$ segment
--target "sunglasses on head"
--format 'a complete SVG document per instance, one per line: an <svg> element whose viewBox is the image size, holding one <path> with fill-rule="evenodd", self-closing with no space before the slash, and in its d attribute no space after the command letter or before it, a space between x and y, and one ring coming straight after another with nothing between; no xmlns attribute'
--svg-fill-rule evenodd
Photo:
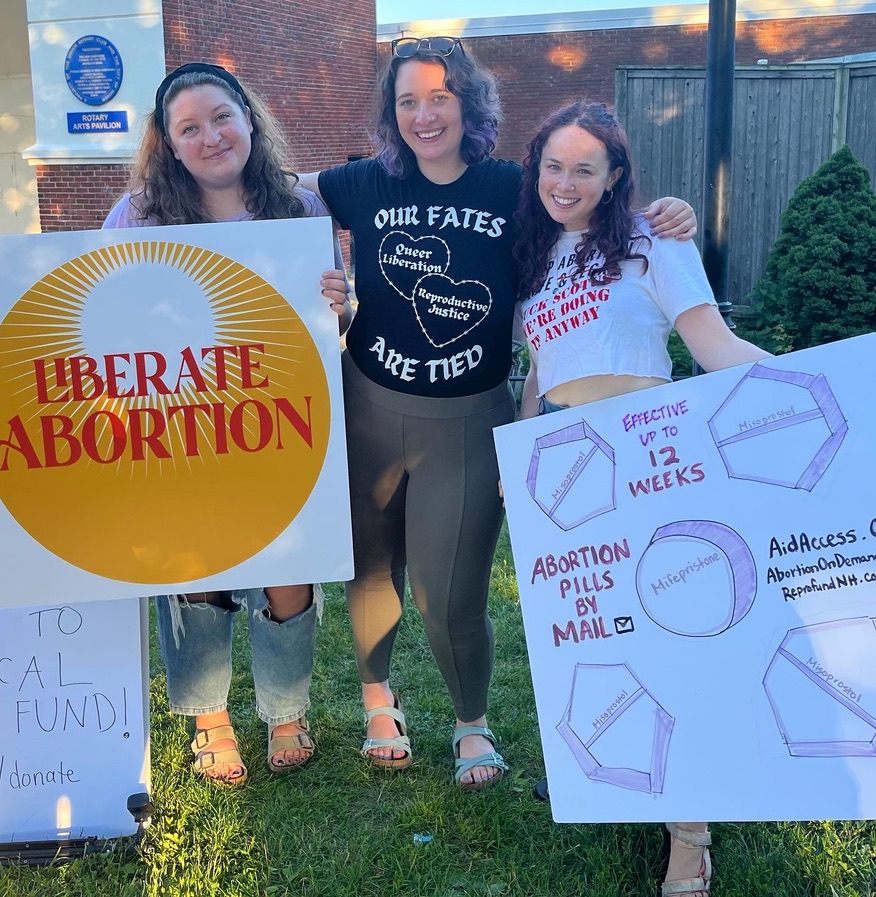
<svg viewBox="0 0 876 897"><path fill-rule="evenodd" d="M395 39L391 42L393 56L400 58L409 58L415 55L420 50L432 51L442 56L450 56L458 45L461 52L465 55L465 50L459 38L444 36L435 36L422 38L410 37Z"/></svg>

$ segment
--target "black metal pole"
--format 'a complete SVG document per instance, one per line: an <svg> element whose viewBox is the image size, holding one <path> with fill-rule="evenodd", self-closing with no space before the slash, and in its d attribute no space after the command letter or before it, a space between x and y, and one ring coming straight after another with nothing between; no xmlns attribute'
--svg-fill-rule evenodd
<svg viewBox="0 0 876 897"><path fill-rule="evenodd" d="M721 313L730 328L734 327L731 316L732 304L728 297L729 212L733 131L733 114L736 0L709 0L709 16L706 69L703 216L703 263Z"/></svg>

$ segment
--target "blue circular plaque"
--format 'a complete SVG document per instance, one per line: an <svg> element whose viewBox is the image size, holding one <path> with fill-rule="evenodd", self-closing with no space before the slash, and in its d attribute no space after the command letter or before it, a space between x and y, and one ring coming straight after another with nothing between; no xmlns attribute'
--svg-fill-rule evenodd
<svg viewBox="0 0 876 897"><path fill-rule="evenodd" d="M96 106L109 102L117 93L122 83L123 67L119 51L111 41L98 35L87 35L79 38L70 48L65 59L65 76L68 87L77 99L89 105Z"/></svg>

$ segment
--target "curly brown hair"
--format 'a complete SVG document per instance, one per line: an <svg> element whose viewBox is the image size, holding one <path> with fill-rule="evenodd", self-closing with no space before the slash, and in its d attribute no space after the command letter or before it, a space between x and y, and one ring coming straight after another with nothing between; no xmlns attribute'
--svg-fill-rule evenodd
<svg viewBox="0 0 876 897"><path fill-rule="evenodd" d="M623 129L604 104L580 101L564 107L549 115L528 146L520 198L515 217L517 232L514 253L520 272L520 298L527 298L539 291L547 275L550 254L562 231L562 226L550 217L538 194L540 164L545 145L555 130L574 124L598 139L605 146L611 170L623 169L606 202L600 203L591 215L588 227L575 247L577 270L583 272L594 248L603 256L603 263L589 272L594 281L610 282L621 277L620 262L627 260L641 260L647 271L647 257L635 251L641 240L650 241L650 237L636 233L636 213L631 209L636 189L627 137Z"/></svg>
<svg viewBox="0 0 876 897"><path fill-rule="evenodd" d="M275 219L304 217L305 207L293 190L299 178L283 166L283 158L286 154L286 144L273 117L259 97L246 89L247 102L222 79L208 72L187 72L174 80L167 90L161 109L154 109L146 118L144 133L133 164L129 185L132 203L140 218L163 225L202 223L214 221L206 209L200 187L185 167L174 155L163 134L169 103L184 90L203 85L214 85L224 90L232 102L244 112L248 109L252 125L251 152L242 173L242 184L246 209L254 219Z"/></svg>

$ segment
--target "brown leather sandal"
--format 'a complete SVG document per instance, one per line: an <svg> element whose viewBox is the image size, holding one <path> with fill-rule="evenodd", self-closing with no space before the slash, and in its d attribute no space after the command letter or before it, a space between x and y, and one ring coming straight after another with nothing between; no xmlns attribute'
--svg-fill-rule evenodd
<svg viewBox="0 0 876 897"><path fill-rule="evenodd" d="M212 782L219 785L238 786L246 780L248 773L239 753L236 736L231 725L222 725L206 729L196 728L194 739L191 743L191 749L194 755L193 764L197 771ZM211 773L216 767L238 767L241 771L237 776L230 773L220 774ZM234 747L216 751L211 746L222 739L234 741Z"/></svg>
<svg viewBox="0 0 876 897"><path fill-rule="evenodd" d="M305 717L301 717L294 721L303 731L295 735L273 735L276 726L269 727L267 762L269 771L276 774L288 773L305 765L312 757L315 749L313 741L309 736L309 725ZM282 765L277 765L272 761L275 755L286 751L303 751L303 757L297 762L293 762Z"/></svg>

